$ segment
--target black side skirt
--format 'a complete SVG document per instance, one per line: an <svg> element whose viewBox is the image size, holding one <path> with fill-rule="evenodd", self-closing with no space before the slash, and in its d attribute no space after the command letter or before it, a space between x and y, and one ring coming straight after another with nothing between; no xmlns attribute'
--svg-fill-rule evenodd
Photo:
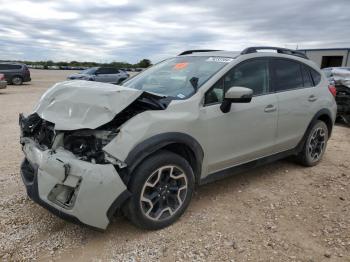
<svg viewBox="0 0 350 262"><path fill-rule="evenodd" d="M296 149L289 150L269 156L252 161L244 164L232 167L212 173L205 177L206 178L201 179L200 184L201 185L209 183L226 178L239 173L267 164L287 157L293 155L295 155L299 152L298 148L294 148Z"/></svg>

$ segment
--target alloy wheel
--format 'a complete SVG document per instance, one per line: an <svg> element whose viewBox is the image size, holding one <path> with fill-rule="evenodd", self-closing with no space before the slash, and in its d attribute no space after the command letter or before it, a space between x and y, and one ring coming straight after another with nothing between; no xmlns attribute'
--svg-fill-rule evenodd
<svg viewBox="0 0 350 262"><path fill-rule="evenodd" d="M182 169L174 165L167 165L160 168L153 172L146 181L141 191L140 202L142 213L151 220L160 221L170 218L178 211L183 204L187 194L188 184L187 176Z"/></svg>
<svg viewBox="0 0 350 262"><path fill-rule="evenodd" d="M308 151L307 151L312 161L318 161L322 155L325 148L326 142L326 133L324 129L320 127L317 127L313 132L309 140L308 147L307 146Z"/></svg>

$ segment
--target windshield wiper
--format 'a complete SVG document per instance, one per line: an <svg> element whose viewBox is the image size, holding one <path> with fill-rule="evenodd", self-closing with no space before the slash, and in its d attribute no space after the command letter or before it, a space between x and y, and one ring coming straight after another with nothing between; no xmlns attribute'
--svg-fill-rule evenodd
<svg viewBox="0 0 350 262"><path fill-rule="evenodd" d="M199 78L197 77L193 77L189 80L191 84L194 89L195 93L197 92L198 88L198 84Z"/></svg>

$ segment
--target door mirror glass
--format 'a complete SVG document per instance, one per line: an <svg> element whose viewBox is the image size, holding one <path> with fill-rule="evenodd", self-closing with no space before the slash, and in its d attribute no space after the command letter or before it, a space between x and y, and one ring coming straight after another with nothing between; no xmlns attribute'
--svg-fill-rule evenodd
<svg viewBox="0 0 350 262"><path fill-rule="evenodd" d="M220 107L223 113L225 113L229 112L231 107L231 103L250 103L253 95L253 90L249 88L239 86L235 86L230 88L229 88L225 94L224 99Z"/></svg>

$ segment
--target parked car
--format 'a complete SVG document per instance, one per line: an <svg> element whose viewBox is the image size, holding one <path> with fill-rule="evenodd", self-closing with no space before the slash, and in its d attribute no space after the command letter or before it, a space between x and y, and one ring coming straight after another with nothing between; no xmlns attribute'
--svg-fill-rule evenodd
<svg viewBox="0 0 350 262"><path fill-rule="evenodd" d="M331 85L334 85L335 89L335 97L338 109L337 114L337 118L341 121L349 125L350 125L350 67L331 67L322 69Z"/></svg>
<svg viewBox="0 0 350 262"><path fill-rule="evenodd" d="M137 226L148 229L159 229L174 223L183 213L188 206L195 187L288 156L295 156L300 164L310 167L319 163L326 149L327 141L331 135L336 115L336 104L327 80L321 70L303 54L288 49L267 47L251 47L240 52L191 50L157 64L127 81L121 86L84 81L75 81L59 83L47 91L40 100L33 114L26 117L20 114L21 142L25 157L21 167L22 178L30 198L58 216L101 229L106 228L116 210L120 210ZM275 50L278 52L258 52L263 49Z"/></svg>
<svg viewBox="0 0 350 262"><path fill-rule="evenodd" d="M0 74L0 89L5 89L7 86L7 82L5 78L4 74Z"/></svg>
<svg viewBox="0 0 350 262"><path fill-rule="evenodd" d="M16 63L8 62L0 62L0 73L4 74L6 80L9 84L20 85L24 82L27 82L31 81L30 72L28 68L25 64Z"/></svg>
<svg viewBox="0 0 350 262"><path fill-rule="evenodd" d="M122 70L116 69L117 68L101 67L94 67L82 71L76 74L69 75L67 79L72 80L84 80L102 82L106 83L119 84L128 78L129 78L129 74Z"/></svg>

